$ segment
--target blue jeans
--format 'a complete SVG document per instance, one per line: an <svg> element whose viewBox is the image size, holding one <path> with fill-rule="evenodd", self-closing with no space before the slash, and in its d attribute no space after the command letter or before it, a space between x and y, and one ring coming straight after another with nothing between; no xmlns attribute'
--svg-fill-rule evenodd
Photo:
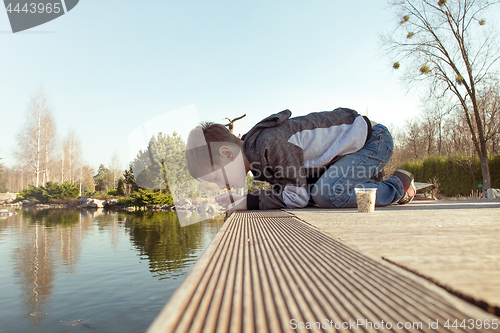
<svg viewBox="0 0 500 333"><path fill-rule="evenodd" d="M321 207L335 208L356 207L356 196L353 188L376 188L376 206L384 206L398 201L404 195L404 188L399 178L392 176L387 179L380 182L374 182L371 178L384 168L389 161L393 153L393 140L387 128L380 124L376 124L372 130L372 135L361 149L354 153L344 156L328 168L328 169L310 189L311 199Z"/></svg>

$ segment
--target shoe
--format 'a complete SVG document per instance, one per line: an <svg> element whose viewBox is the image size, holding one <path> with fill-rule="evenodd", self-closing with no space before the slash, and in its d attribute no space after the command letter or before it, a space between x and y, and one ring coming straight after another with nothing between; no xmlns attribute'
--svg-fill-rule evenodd
<svg viewBox="0 0 500 333"><path fill-rule="evenodd" d="M416 189L414 183L414 175L409 172L403 169L398 169L397 168L393 174L393 175L400 179L404 187L405 192L402 198L398 200L398 204L406 204L412 201L416 193Z"/></svg>
<svg viewBox="0 0 500 333"><path fill-rule="evenodd" d="M385 178L385 171L383 168L382 170L372 177L371 179L376 182L380 182L384 180Z"/></svg>

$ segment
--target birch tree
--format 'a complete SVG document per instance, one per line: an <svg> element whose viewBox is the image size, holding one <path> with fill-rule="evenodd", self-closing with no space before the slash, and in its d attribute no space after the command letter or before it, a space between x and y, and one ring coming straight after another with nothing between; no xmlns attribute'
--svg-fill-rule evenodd
<svg viewBox="0 0 500 333"><path fill-rule="evenodd" d="M81 144L74 130L71 130L63 141L61 147L61 183L66 181L72 183L77 181L79 177L80 173L81 161Z"/></svg>
<svg viewBox="0 0 500 333"><path fill-rule="evenodd" d="M121 163L118 155L116 150L112 156L110 163L110 169L109 169L113 179L113 189L117 189L117 183L119 178L123 173L123 171L121 167Z"/></svg>
<svg viewBox="0 0 500 333"><path fill-rule="evenodd" d="M500 50L494 29L490 28L486 19L487 9L500 1L472 0L403 0L390 1L398 16L399 26L394 32L383 37L384 44L389 55L395 60L393 68L405 68L405 80L414 83L428 83L432 91L444 97L451 95L460 107L480 161L483 180L483 187L485 191L491 188L491 181L488 160L487 139L478 99L478 91L488 85L490 81L497 73ZM487 191L489 198L493 194Z"/></svg>
<svg viewBox="0 0 500 333"><path fill-rule="evenodd" d="M44 118L42 119L43 129L42 133L43 137L43 167L42 171L43 171L42 177L43 179L42 184L53 180L52 177L52 168L56 146L56 125L51 113L49 109L49 112L45 114Z"/></svg>
<svg viewBox="0 0 500 333"><path fill-rule="evenodd" d="M31 169L35 176L34 185L39 186L41 182L48 181L50 176L49 172L50 162L50 158L53 153L55 138L55 122L45 94L42 88L40 88L38 94L32 98L27 110L25 122L17 137L17 148L15 152L15 156L21 164Z"/></svg>
<svg viewBox="0 0 500 333"><path fill-rule="evenodd" d="M6 191L5 182L5 173L4 166L0 161L0 193ZM0 160L2 159L1 157Z"/></svg>

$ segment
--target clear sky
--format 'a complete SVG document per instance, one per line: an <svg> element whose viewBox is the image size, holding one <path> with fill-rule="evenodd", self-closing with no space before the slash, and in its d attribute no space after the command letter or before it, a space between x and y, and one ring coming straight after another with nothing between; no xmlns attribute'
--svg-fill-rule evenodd
<svg viewBox="0 0 500 333"><path fill-rule="evenodd" d="M60 137L64 137L71 129L75 130L81 142L85 161L96 168L101 163L108 165L114 152L118 153L124 169L130 160L129 151L141 146L133 135L141 124L157 125L142 132L146 137L154 130L161 129L167 133L195 125L199 120L222 122L224 117L234 118L246 113L247 117L236 123L235 132L243 134L262 118L287 108L296 116L315 111L331 110L340 106L353 108L379 122L400 126L419 111L419 98L415 92L406 92L391 67L392 61L382 55L378 41L378 34L394 29L398 21L384 1L296 0L249 1L233 0L146 1L82 0L73 10L55 20L23 32L12 34L6 12L0 9L0 105L1 125L0 155L6 165L14 165L15 136L22 126L28 103L42 84L49 97ZM129 150L129 138L135 143Z"/></svg>

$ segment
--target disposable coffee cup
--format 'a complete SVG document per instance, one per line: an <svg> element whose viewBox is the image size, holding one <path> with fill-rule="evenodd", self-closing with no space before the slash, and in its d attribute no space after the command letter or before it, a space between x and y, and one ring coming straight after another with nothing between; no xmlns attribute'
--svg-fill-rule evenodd
<svg viewBox="0 0 500 333"><path fill-rule="evenodd" d="M355 188L356 197L357 205L358 212L374 212L375 208L376 194L377 189L375 188Z"/></svg>

